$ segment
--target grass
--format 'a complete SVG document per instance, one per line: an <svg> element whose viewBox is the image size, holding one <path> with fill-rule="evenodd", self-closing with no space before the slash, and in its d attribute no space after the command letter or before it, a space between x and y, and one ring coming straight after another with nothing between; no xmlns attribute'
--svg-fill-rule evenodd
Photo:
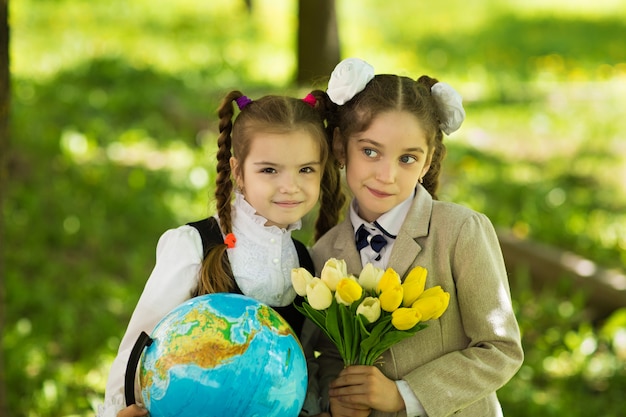
<svg viewBox="0 0 626 417"><path fill-rule="evenodd" d="M215 108L224 92L239 87L251 96L280 91L303 93L289 82L295 70L295 1L255 2L250 15L243 2L145 1L95 3L78 0L11 2L13 99L9 194L2 218L10 248L6 250L6 321L2 341L10 413L15 416L49 416L92 415L93 406L101 400L108 371L124 329L153 264L156 241L164 230L204 216L211 210L207 202L214 175ZM626 263L626 185L625 130L621 115L626 87L626 53L620 44L625 12L616 1L601 0L590 10L563 2L447 1L436 5L405 1L401 7L385 8L376 0L337 2L343 53L368 58L380 72L430 73L456 86L464 95L469 119L449 140L441 197L485 211L498 227L579 253L607 267L622 268ZM591 323L585 315L585 296L566 284L539 292L530 288L523 271L511 271L513 295L524 337L527 359L520 373L500 392L506 415L619 415L625 376L624 311L617 311L603 322Z"/></svg>

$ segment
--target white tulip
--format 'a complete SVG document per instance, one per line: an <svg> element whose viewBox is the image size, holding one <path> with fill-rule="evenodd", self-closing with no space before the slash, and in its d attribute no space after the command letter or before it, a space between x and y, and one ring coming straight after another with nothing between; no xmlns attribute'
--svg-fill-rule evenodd
<svg viewBox="0 0 626 417"><path fill-rule="evenodd" d="M380 318L381 312L381 308L379 299L375 297L366 297L357 308L356 313L363 315L367 319L368 323L372 323L376 321Z"/></svg>
<svg viewBox="0 0 626 417"><path fill-rule="evenodd" d="M318 310L323 310L329 307L332 303L333 298L331 290L327 286L320 278L314 277L309 283L306 287L307 300L313 309Z"/></svg>
<svg viewBox="0 0 626 417"><path fill-rule="evenodd" d="M294 268L291 272L291 278L292 284L297 294L301 296L306 296L306 287L314 277L304 268Z"/></svg>
<svg viewBox="0 0 626 417"><path fill-rule="evenodd" d="M347 277L347 266L345 260L339 260L335 258L330 258L325 264L321 272L320 278L328 287L332 291L336 291L336 287L338 282L343 278Z"/></svg>
<svg viewBox="0 0 626 417"><path fill-rule="evenodd" d="M376 289L378 283L384 272L384 270L376 267L371 263L367 263L361 272L358 279L359 284L365 289L372 291Z"/></svg>

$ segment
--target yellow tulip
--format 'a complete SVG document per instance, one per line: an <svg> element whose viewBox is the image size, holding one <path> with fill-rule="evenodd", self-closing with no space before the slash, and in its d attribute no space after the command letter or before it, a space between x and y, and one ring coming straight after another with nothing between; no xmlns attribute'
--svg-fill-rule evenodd
<svg viewBox="0 0 626 417"><path fill-rule="evenodd" d="M304 268L294 268L291 272L291 278L292 284L297 294L301 296L306 296L306 287L314 277Z"/></svg>
<svg viewBox="0 0 626 417"><path fill-rule="evenodd" d="M425 297L438 296L444 292L441 286L437 285L439 286L432 287L425 290L421 296L421 297Z"/></svg>
<svg viewBox="0 0 626 417"><path fill-rule="evenodd" d="M412 307L418 309L422 314L422 320L425 321L433 319L438 319L446 310L449 304L450 295L448 292L444 292L440 286L436 286L425 291L412 305Z"/></svg>
<svg viewBox="0 0 626 417"><path fill-rule="evenodd" d="M402 284L404 290L403 297L403 306L408 307L412 305L424 291L424 289L428 271L424 268L420 266L415 266L409 273Z"/></svg>
<svg viewBox="0 0 626 417"><path fill-rule="evenodd" d="M367 319L368 323L372 323L376 321L380 318L381 313L381 309L380 300L375 297L366 297L360 304L357 308L356 313L363 315Z"/></svg>
<svg viewBox="0 0 626 417"><path fill-rule="evenodd" d="M349 278L344 278L339 281L336 288L335 299L336 297L337 302L349 306L354 302L360 299L362 295L363 289L359 284L354 277Z"/></svg>
<svg viewBox="0 0 626 417"><path fill-rule="evenodd" d="M388 312L392 312L398 308L401 305L403 297L403 290L401 285L397 284L396 286L388 288L381 292L379 296L380 303L382 309Z"/></svg>
<svg viewBox="0 0 626 417"><path fill-rule="evenodd" d="M335 258L331 258L327 260L321 272L320 278L328 287L331 291L335 291L338 282L347 276L347 266L344 260L339 260Z"/></svg>
<svg viewBox="0 0 626 417"><path fill-rule="evenodd" d="M448 292L444 292L442 296L442 303L439 310L437 311L433 317L433 319L439 319L447 309L449 305L450 298L450 294Z"/></svg>
<svg viewBox="0 0 626 417"><path fill-rule="evenodd" d="M329 307L332 303L332 292L320 278L314 277L309 284L307 284L306 290L307 296L307 300L313 309L318 310L323 310Z"/></svg>
<svg viewBox="0 0 626 417"><path fill-rule="evenodd" d="M377 285L381 278L384 272L383 270L374 266L370 263L367 263L361 272L358 279L359 284L365 289L372 291L376 289Z"/></svg>
<svg viewBox="0 0 626 417"><path fill-rule="evenodd" d="M399 276L397 272L391 268L388 268L383 274L378 283L376 289L378 293L384 292L386 290L393 287L401 285L401 281Z"/></svg>
<svg viewBox="0 0 626 417"><path fill-rule="evenodd" d="M399 330L408 330L412 328L422 320L421 312L419 310L412 308L399 308L393 312L391 322L394 327Z"/></svg>

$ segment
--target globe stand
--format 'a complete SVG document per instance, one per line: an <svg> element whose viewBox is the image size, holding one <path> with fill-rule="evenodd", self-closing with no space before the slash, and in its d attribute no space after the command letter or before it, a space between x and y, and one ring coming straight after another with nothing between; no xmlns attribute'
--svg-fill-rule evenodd
<svg viewBox="0 0 626 417"><path fill-rule="evenodd" d="M146 333L142 331L134 345L130 355L125 374L125 393L126 405L129 406L136 403L134 391L134 385L137 367L144 349L153 343L153 339Z"/></svg>

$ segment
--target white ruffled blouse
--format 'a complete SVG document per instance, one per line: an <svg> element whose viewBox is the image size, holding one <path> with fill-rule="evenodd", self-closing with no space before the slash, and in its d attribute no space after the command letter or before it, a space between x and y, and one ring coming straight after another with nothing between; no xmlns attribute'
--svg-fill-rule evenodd
<svg viewBox="0 0 626 417"><path fill-rule="evenodd" d="M150 334L160 319L177 306L191 298L197 288L199 279L198 273L203 259L202 238L193 226L185 225L174 229L167 230L159 239L156 250L156 264L146 284L123 337L116 357L111 368L106 388L104 403L98 407L97 417L115 417L120 410L125 408L124 389L124 375L131 350L141 332ZM294 301L296 294L292 286L290 277L291 269L299 266L297 253L291 238L291 231L299 229L302 223L297 222L284 229L273 226L265 227L266 219L258 215L240 193L236 193L232 214L233 232L236 238L236 247L228 250L228 256L235 279L243 294L272 306L285 306ZM140 403L141 397L136 379L135 386L135 399Z"/></svg>

